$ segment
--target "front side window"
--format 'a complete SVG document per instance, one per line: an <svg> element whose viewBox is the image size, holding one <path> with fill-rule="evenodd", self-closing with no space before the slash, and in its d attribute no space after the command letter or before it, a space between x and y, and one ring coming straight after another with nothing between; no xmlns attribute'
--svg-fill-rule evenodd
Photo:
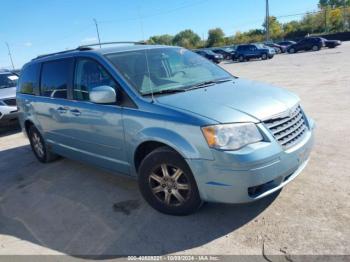
<svg viewBox="0 0 350 262"><path fill-rule="evenodd" d="M123 76L137 91L143 95L147 95L164 91L177 90L185 90L204 82L211 81L215 81L233 78L230 74L206 59L188 50L181 48L156 48L150 49L122 52L105 55Z"/></svg>
<svg viewBox="0 0 350 262"><path fill-rule="evenodd" d="M84 101L89 101L89 92L96 87L103 86L109 86L115 88L117 87L116 83L104 69L96 62L90 59L79 59L76 65L74 81L73 95L75 100Z"/></svg>
<svg viewBox="0 0 350 262"><path fill-rule="evenodd" d="M0 76L0 89L15 87L16 87L17 83L18 77L17 75L10 73L1 73Z"/></svg>
<svg viewBox="0 0 350 262"><path fill-rule="evenodd" d="M71 61L67 59L61 60L43 63L42 67L41 82L41 93L43 96L55 98L60 98L67 99L67 92L69 79L71 68Z"/></svg>

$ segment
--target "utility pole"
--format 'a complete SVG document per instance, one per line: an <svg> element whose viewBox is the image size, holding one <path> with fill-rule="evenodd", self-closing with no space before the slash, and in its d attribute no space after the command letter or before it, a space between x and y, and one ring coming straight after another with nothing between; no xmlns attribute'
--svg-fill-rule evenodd
<svg viewBox="0 0 350 262"><path fill-rule="evenodd" d="M98 40L100 48L101 48L101 44L99 32L98 24L96 19L94 17L93 20L94 21L97 33Z"/></svg>
<svg viewBox="0 0 350 262"><path fill-rule="evenodd" d="M328 6L325 6L324 9L324 28L325 26L324 30L326 34L328 31L328 30L327 26L328 28L327 23L327 10Z"/></svg>
<svg viewBox="0 0 350 262"><path fill-rule="evenodd" d="M266 16L265 20L266 36L266 42L268 42L270 37L269 34L269 2L270 1L266 0Z"/></svg>
<svg viewBox="0 0 350 262"><path fill-rule="evenodd" d="M6 44L8 51L8 55L9 55L13 70L15 70L15 69L12 57L11 53L10 48L7 42L4 43Z"/></svg>
<svg viewBox="0 0 350 262"><path fill-rule="evenodd" d="M345 32L347 28L346 14L347 8L346 4L346 0L343 0L343 10L342 14L343 20L343 31Z"/></svg>

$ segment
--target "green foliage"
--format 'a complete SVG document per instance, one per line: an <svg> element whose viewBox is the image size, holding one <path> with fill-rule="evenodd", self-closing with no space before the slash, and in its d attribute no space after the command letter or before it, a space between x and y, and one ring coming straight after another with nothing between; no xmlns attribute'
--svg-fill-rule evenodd
<svg viewBox="0 0 350 262"><path fill-rule="evenodd" d="M319 0L319 6L322 8L329 7L333 8L342 7L349 7L350 5L350 0Z"/></svg>
<svg viewBox="0 0 350 262"><path fill-rule="evenodd" d="M168 45L172 45L174 37L170 35L166 34L162 35L149 37L151 38L147 41L151 44Z"/></svg>
<svg viewBox="0 0 350 262"><path fill-rule="evenodd" d="M272 16L270 16L269 19L269 34L271 39L278 39L282 38L283 34L283 27L281 23L279 22L278 21L276 17ZM266 30L266 21L265 21L262 26L265 28L265 32Z"/></svg>
<svg viewBox="0 0 350 262"><path fill-rule="evenodd" d="M208 47L216 46L220 46L225 45L225 35L222 29L220 28L216 28L208 31L208 35L207 44Z"/></svg>
<svg viewBox="0 0 350 262"><path fill-rule="evenodd" d="M189 29L182 31L175 35L173 40L173 44L179 46L185 47L190 49L199 47L201 43L201 40L199 36L191 30Z"/></svg>
<svg viewBox="0 0 350 262"><path fill-rule="evenodd" d="M271 40L290 39L302 38L310 34L318 34L326 32L335 32L350 31L350 0L320 0L319 3L320 8L318 12L314 12L304 15L300 21L292 21L281 24L276 17L272 16L269 17L269 34ZM226 37L222 29L218 28L210 29L208 32L208 38L206 41L202 41L198 35L189 29L180 32L174 36L166 35L153 36L147 41L152 44L176 45L191 49L208 46L206 47L229 45L247 43L261 42L265 41L266 23L262 25L265 30L259 29L254 29L244 32L237 31L235 35Z"/></svg>

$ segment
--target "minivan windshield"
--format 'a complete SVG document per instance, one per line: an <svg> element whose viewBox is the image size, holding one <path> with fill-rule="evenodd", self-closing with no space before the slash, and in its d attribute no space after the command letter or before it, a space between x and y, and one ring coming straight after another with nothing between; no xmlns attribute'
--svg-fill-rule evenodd
<svg viewBox="0 0 350 262"><path fill-rule="evenodd" d="M8 88L12 87L16 87L18 78L18 76L10 73L6 74L0 74L0 89Z"/></svg>
<svg viewBox="0 0 350 262"><path fill-rule="evenodd" d="M163 48L153 48L107 54L106 56L129 83L142 95L147 95L161 93L168 93L193 89L193 87L198 87L202 84L220 82L224 80L229 80L234 77L230 74L201 56L183 48L177 48L165 47Z"/></svg>

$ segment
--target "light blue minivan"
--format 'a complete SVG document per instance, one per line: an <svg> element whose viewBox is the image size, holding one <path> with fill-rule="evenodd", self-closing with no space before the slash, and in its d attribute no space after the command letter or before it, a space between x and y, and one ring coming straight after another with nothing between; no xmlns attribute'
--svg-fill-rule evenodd
<svg viewBox="0 0 350 262"><path fill-rule="evenodd" d="M306 165L313 145L314 122L303 111L298 97L289 91L235 77L210 61L188 50L178 47L137 44L126 44L116 43L113 47L95 48L91 46L83 46L76 49L37 57L24 66L19 81L17 95L20 122L24 131L28 136L34 153L38 160L45 163L62 156L93 164L116 172L137 178L142 195L151 206L164 213L178 215L188 214L198 209L204 201L228 203L244 203L259 199L280 189L299 175Z"/></svg>

